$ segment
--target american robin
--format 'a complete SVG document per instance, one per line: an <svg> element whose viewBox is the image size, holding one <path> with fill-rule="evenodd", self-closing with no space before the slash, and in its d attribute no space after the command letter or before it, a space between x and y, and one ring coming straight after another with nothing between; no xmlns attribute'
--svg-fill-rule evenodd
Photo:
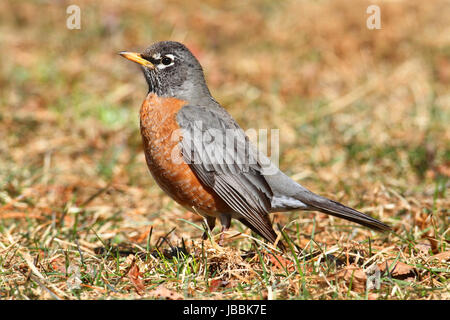
<svg viewBox="0 0 450 320"><path fill-rule="evenodd" d="M298 210L315 210L354 222L378 231L390 230L389 226L367 215L340 203L315 194L294 181L273 165L267 157L256 151L243 131L231 116L211 95L205 80L201 65L192 53L181 42L163 41L152 44L142 53L120 52L121 56L140 64L149 88L149 92L140 109L140 126L146 160L149 170L159 186L178 203L188 209L196 212L204 217L210 230L214 228L217 217L222 225L222 232L219 244L223 242L223 232L229 228L233 218L238 220L271 243L277 243L280 248L284 247L281 241L277 241L277 235L273 229L268 213Z"/></svg>

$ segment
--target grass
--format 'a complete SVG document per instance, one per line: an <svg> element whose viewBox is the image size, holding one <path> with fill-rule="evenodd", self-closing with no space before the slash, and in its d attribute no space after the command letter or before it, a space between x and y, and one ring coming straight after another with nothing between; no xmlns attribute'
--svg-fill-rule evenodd
<svg viewBox="0 0 450 320"><path fill-rule="evenodd" d="M0 2L0 87L0 299L342 299L449 299L449 252L450 100L450 46L447 13L450 9L445 1L380 2L382 30L368 30L365 26L367 2L328 1L282 2L253 1L161 2L78 2L82 16L81 30L67 30L64 2L8 1ZM212 93L244 128L280 128L280 168L313 191L353 206L393 226L393 234L380 234L316 212L297 212L272 215L290 249L282 255L235 221L223 248L216 246L218 226L210 240L200 241L204 227L201 218L179 207L157 187L147 171L138 126L138 109L147 89L139 70L116 55L121 50L140 50L153 41L170 39L185 42L201 61ZM370 287L368 278L377 273L375 285ZM295 248L303 247L301 255Z"/></svg>

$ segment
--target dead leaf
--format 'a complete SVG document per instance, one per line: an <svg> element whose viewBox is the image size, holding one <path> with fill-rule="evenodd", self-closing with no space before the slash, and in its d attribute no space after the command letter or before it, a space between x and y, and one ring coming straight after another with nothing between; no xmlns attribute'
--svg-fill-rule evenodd
<svg viewBox="0 0 450 320"><path fill-rule="evenodd" d="M438 77L441 82L444 83L449 83L450 81L450 63L449 63L447 58L441 57L439 57L436 62L437 68L436 67Z"/></svg>
<svg viewBox="0 0 450 320"><path fill-rule="evenodd" d="M382 263L378 265L378 267L383 274L386 270L390 270L390 276L397 279L409 280L411 278L413 279L417 274L417 272L415 268L402 262L398 261L397 261L394 266L393 264L395 260L389 260L387 261Z"/></svg>
<svg viewBox="0 0 450 320"><path fill-rule="evenodd" d="M136 235L130 237L130 240L134 242L140 243L146 241L149 235L149 231L148 227L142 227L144 228L139 228Z"/></svg>
<svg viewBox="0 0 450 320"><path fill-rule="evenodd" d="M375 293L369 293L368 296L368 300L377 300L379 296L379 294Z"/></svg>
<svg viewBox="0 0 450 320"><path fill-rule="evenodd" d="M138 264L133 263L127 275L130 281L133 285L135 287L136 291L140 296L144 290L145 292L145 287L143 282L141 278L140 277L141 274L138 266L136 265Z"/></svg>
<svg viewBox="0 0 450 320"><path fill-rule="evenodd" d="M291 261L285 258L284 258L280 255L276 255L269 254L269 258L272 264L273 264L272 268L275 272L276 270L280 270L284 271L286 269L291 272L295 269L294 263Z"/></svg>
<svg viewBox="0 0 450 320"><path fill-rule="evenodd" d="M168 289L162 285L160 285L155 289L150 291L149 294L152 297L156 299L176 300L183 300L183 296L176 292Z"/></svg>
<svg viewBox="0 0 450 320"><path fill-rule="evenodd" d="M448 163L437 166L436 170L442 175L449 177L450 177L450 162L448 162Z"/></svg>
<svg viewBox="0 0 450 320"><path fill-rule="evenodd" d="M429 236L425 236L425 237L430 243L433 254L438 254L439 252L439 244L437 239L433 237Z"/></svg>
<svg viewBox="0 0 450 320"><path fill-rule="evenodd" d="M450 250L443 252L434 255L429 258L429 260L434 260L436 259L442 262L445 262L450 259Z"/></svg>
<svg viewBox="0 0 450 320"><path fill-rule="evenodd" d="M40 220L44 220L47 219L43 216L39 214L33 213L28 213L13 211L9 212L5 212L0 214L0 217L3 219L27 219L32 218Z"/></svg>
<svg viewBox="0 0 450 320"><path fill-rule="evenodd" d="M367 279L367 275L362 269L355 265L350 265L340 270L336 273L328 278L329 280L338 279L343 279L349 286L351 282L351 285L353 291L361 292L365 290Z"/></svg>
<svg viewBox="0 0 450 320"><path fill-rule="evenodd" d="M215 280L211 280L209 286L209 292L213 292L217 291L217 289L221 287L225 287L229 283L228 281L224 281L219 279L213 279Z"/></svg>

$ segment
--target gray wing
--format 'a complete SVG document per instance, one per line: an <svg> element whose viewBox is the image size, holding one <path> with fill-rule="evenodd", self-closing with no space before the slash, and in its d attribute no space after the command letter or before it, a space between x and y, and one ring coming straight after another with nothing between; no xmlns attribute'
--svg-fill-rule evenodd
<svg viewBox="0 0 450 320"><path fill-rule="evenodd" d="M180 110L176 119L182 131L182 139L180 143L184 161L190 166L201 181L215 191L227 204L244 224L248 226L254 231L273 243L276 239L276 235L271 225L268 215L271 209L272 191L262 173L262 168L258 161L256 152L243 131L227 112L223 108L186 105Z"/></svg>

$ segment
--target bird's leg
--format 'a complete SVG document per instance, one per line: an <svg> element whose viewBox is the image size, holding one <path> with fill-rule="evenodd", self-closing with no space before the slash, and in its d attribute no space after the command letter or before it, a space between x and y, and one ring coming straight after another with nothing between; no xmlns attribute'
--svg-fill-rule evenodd
<svg viewBox="0 0 450 320"><path fill-rule="evenodd" d="M224 226L222 226L220 237L218 244L221 246L223 246L224 242L223 244L224 240L225 232L228 231L229 228Z"/></svg>
<svg viewBox="0 0 450 320"><path fill-rule="evenodd" d="M231 217L230 215L222 214L219 217L219 218L221 222L222 226L219 242L219 246L223 246L224 239L225 233L229 228L231 224Z"/></svg>
<svg viewBox="0 0 450 320"><path fill-rule="evenodd" d="M215 226L216 220L216 218L214 217L209 216L205 218L207 227L208 227L210 233L211 231L211 234ZM208 238L208 230L205 230L205 231L202 236L202 239L205 240Z"/></svg>

